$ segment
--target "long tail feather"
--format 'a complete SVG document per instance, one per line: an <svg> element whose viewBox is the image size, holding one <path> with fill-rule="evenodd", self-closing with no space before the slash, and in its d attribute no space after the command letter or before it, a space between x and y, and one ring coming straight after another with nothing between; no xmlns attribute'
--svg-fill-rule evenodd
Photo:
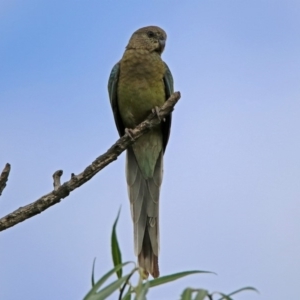
<svg viewBox="0 0 300 300"><path fill-rule="evenodd" d="M146 228L141 251L138 256L138 258L139 266L143 268L144 270L145 278L147 278L149 273L155 278L159 277L159 273L158 256L153 253L153 251L149 235L148 229L148 225Z"/></svg>
<svg viewBox="0 0 300 300"><path fill-rule="evenodd" d="M127 161L126 168L128 191L131 207L131 212L134 225L134 235L135 253L138 257L139 266L145 270L145 277L148 277L149 272L154 278L159 276L158 256L159 254L159 196L162 179L163 165L163 156L162 152L160 153L154 170L153 177L145 179L139 167L132 148L127 149Z"/></svg>

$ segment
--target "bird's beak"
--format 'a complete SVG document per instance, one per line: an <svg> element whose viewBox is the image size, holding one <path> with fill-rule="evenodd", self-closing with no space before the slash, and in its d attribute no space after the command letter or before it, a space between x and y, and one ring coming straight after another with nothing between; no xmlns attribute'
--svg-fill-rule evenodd
<svg viewBox="0 0 300 300"><path fill-rule="evenodd" d="M160 49L159 49L161 53L164 51L165 45L166 40L164 39L159 39L159 43Z"/></svg>

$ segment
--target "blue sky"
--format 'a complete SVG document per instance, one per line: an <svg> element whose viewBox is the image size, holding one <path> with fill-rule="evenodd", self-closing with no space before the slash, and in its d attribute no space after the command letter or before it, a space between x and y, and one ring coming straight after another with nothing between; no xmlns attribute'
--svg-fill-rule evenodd
<svg viewBox="0 0 300 300"><path fill-rule="evenodd" d="M4 215L35 200L52 190L52 174L59 169L64 170L63 181L68 180L71 173L79 173L118 138L107 94L107 81L111 68L121 57L130 36L139 27L153 24L161 27L169 34L163 58L173 72L176 90L180 90L183 95L173 114L172 132L165 158L165 169L161 200L161 243L160 266L162 275L193 269L215 271L218 275L198 275L150 292L149 299L177 299L185 286L229 292L244 286L255 286L261 295L246 293L239 295L236 299L297 299L299 292L300 264L300 58L300 1L279 0L151 1L27 1L1 0L0 5L0 126L1 130L0 169L8 162L12 165L9 182L0 199L0 215ZM8 300L21 299L81 299L90 287L90 277L93 258L97 256L96 275L99 276L112 267L109 242L111 226L121 204L122 210L118 232L124 260L134 260L132 230L125 180L123 156L63 201L39 215L0 234L0 298Z"/></svg>

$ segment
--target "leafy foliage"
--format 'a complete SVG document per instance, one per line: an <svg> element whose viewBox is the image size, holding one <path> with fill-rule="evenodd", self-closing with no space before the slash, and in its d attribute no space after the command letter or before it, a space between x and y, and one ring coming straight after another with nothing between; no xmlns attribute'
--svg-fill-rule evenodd
<svg viewBox="0 0 300 300"><path fill-rule="evenodd" d="M184 277L190 275L204 273L213 273L208 271L197 271L199 270L181 272L164 276L150 280L143 280L143 272L140 268L136 266L134 262L128 262L122 263L122 256L117 237L116 230L117 225L120 213L120 209L112 228L111 243L111 250L114 267L100 278L96 283L94 277L95 259L93 263L92 274L92 288L84 298L84 300L103 300L105 299L114 293L118 293L118 300L146 300L146 296L150 288L168 283ZM212 300L216 299L215 296L220 296L222 297L216 300L234 300L231 296L244 291L258 291L252 287L244 287L228 294L217 292L210 293L204 289L198 289L187 287L182 293L179 300ZM134 264L134 268L127 274L123 276L123 267L131 263ZM130 283L130 279L135 274L139 275L138 283L135 286ZM102 287L104 284L113 274L117 274L117 279L108 284L104 287Z"/></svg>

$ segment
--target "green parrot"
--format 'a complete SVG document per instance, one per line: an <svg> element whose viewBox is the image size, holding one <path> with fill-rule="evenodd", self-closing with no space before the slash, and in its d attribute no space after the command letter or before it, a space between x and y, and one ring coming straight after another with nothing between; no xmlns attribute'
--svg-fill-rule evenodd
<svg viewBox="0 0 300 300"><path fill-rule="evenodd" d="M134 32L130 39L122 58L113 68L109 77L108 88L110 101L119 135L122 136L126 133L130 135L130 130L146 119L148 115L158 107L162 106L173 92L173 77L167 65L162 61L161 56L164 49L167 36L164 30L155 26L142 27ZM159 197L163 174L163 156L169 139L171 122L171 114L162 123L138 139L132 146L127 149L126 162L126 175L132 218L134 226L134 237L135 253L138 257L139 266L143 268L145 279L150 274L155 278L159 276L158 256L159 252Z"/></svg>

